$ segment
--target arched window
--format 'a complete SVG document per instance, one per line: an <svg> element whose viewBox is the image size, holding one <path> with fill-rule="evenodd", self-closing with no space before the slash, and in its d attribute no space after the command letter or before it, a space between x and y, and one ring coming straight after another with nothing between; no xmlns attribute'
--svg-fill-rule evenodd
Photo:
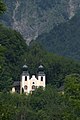
<svg viewBox="0 0 80 120"><path fill-rule="evenodd" d="M35 89L36 88L34 84L32 87L32 89Z"/></svg>
<svg viewBox="0 0 80 120"><path fill-rule="evenodd" d="M25 81L27 81L27 76L25 76Z"/></svg>
<svg viewBox="0 0 80 120"><path fill-rule="evenodd" d="M26 84L24 87L24 88L26 91L28 87L27 86Z"/></svg>

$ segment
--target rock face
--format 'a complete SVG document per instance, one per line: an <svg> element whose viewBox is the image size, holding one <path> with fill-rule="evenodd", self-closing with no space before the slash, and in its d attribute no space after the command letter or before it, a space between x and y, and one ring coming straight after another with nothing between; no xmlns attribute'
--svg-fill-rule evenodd
<svg viewBox="0 0 80 120"><path fill-rule="evenodd" d="M75 14L78 9L79 9L80 5L80 0L69 0L69 8L68 6L69 19L71 19Z"/></svg>
<svg viewBox="0 0 80 120"><path fill-rule="evenodd" d="M4 0L4 1L7 5L7 11L1 18L2 22L3 22L7 25L18 31L22 34L25 39L28 45L33 38L35 40L38 36L39 35L45 32L49 32L54 26L55 24L58 25L58 24L66 21L72 18L75 14L78 9L79 9L80 5L80 0Z"/></svg>

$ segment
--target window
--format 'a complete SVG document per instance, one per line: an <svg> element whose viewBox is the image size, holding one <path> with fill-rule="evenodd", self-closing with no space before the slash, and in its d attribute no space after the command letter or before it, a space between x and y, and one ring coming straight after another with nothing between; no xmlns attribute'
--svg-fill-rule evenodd
<svg viewBox="0 0 80 120"><path fill-rule="evenodd" d="M27 81L27 76L25 76L25 81Z"/></svg>
<svg viewBox="0 0 80 120"><path fill-rule="evenodd" d="M33 84L35 84L34 81Z"/></svg>
<svg viewBox="0 0 80 120"><path fill-rule="evenodd" d="M24 89L27 90L27 85L26 86L25 84Z"/></svg>
<svg viewBox="0 0 80 120"><path fill-rule="evenodd" d="M32 88L33 89L37 88L33 85Z"/></svg>
<svg viewBox="0 0 80 120"><path fill-rule="evenodd" d="M43 77L41 77L41 81L43 81Z"/></svg>

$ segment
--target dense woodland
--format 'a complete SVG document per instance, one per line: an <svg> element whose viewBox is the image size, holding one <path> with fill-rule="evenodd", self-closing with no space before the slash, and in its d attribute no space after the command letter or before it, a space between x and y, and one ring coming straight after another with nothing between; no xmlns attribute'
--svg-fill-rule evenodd
<svg viewBox="0 0 80 120"><path fill-rule="evenodd" d="M65 94L61 94L55 87L51 85L47 85L45 90L44 91L40 88L36 90L33 94L29 94L28 96L24 95L5 93L7 92L2 93L1 91L0 96L0 120L34 120L79 120L80 118L80 75L76 74L72 74L74 75L70 75L65 78L64 93Z"/></svg>
<svg viewBox="0 0 80 120"><path fill-rule="evenodd" d="M60 55L72 58L78 60L80 60L80 10L79 10L74 17L70 20L64 23L60 24L56 26L48 33L44 33L37 38L37 41L41 43L45 48L47 50L51 52L53 52Z"/></svg>
<svg viewBox="0 0 80 120"><path fill-rule="evenodd" d="M29 46L25 45L25 41L19 33L11 29L4 26L4 25L0 24L0 120L80 120L80 62L78 61L70 60L72 59L62 57L52 53L48 52L39 44L35 42L34 42ZM37 73L37 69L40 64L43 64L45 71L47 79L46 83L46 87L44 91L40 88L36 90L33 94L29 94L27 97L25 94L20 95L16 93L17 94L11 94L10 92L13 82L17 80L20 80L20 76L22 71L22 67L25 63L29 66L29 70L31 74ZM1 13L6 9L5 5L3 4L1 0L0 1L0 5L1 5L0 9Z"/></svg>

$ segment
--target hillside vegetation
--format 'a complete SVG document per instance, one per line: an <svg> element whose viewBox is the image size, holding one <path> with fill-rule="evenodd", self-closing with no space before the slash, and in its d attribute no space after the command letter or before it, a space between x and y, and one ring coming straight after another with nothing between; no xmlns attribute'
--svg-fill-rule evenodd
<svg viewBox="0 0 80 120"><path fill-rule="evenodd" d="M50 83L59 87L62 85L63 85L65 76L69 74L76 73L80 74L80 66L79 62L77 62L73 61L73 60L58 56L52 53L50 53L46 51L42 48L42 46L35 42L33 43L28 47L25 43L25 42L22 37L18 32L14 31L9 28L7 28L1 25L0 28L1 28L0 31L0 65L0 90L3 91L5 89L9 89L14 81L16 80L20 80L20 75L22 71L22 67L25 63L26 64L29 66L29 70L31 74L37 74L37 69L40 64L44 64L43 65L45 68L45 72L47 76L47 83Z"/></svg>
<svg viewBox="0 0 80 120"><path fill-rule="evenodd" d="M78 60L78 62L70 59L59 56L58 56L43 49L43 47L39 44L35 42L31 43L29 47L26 45L24 40L20 34L16 31L6 27L1 24L0 25L0 120L80 120L80 64ZM20 80L20 76L22 71L21 67L26 63L29 67L29 72L32 74L37 73L37 69L40 64L43 64L45 71L47 80L46 82L46 86L45 91L41 88L36 89L33 94L29 94L27 97L25 94L21 94L21 95L16 93L12 94L10 92L12 85L15 80ZM1 0L0 0L1 4L0 11L4 12L5 8L4 10L5 5L3 4Z"/></svg>
<svg viewBox="0 0 80 120"><path fill-rule="evenodd" d="M41 43L48 51L53 52L59 55L70 57L77 60L80 60L80 12L78 12L71 20L66 23L62 24L59 25L54 27L53 30L51 30L48 34L44 33L46 34L43 34L37 38L37 41Z"/></svg>
<svg viewBox="0 0 80 120"><path fill-rule="evenodd" d="M23 57L22 57L24 53L27 48L27 46L24 41L21 35L15 31L12 30L3 26L4 25L0 25L0 91L2 88L2 90L6 88L10 88L9 87L8 85L12 85L10 84L14 81L12 80L17 80L18 76L20 76L20 71L22 64L23 66L23 61L24 61Z"/></svg>
<svg viewBox="0 0 80 120"><path fill-rule="evenodd" d="M44 91L40 88L35 91L31 96L31 94L27 95L29 96L16 94L4 93L0 93L0 120L79 120L80 118L80 84L80 75L68 75L65 80L65 84L64 95L57 91L53 86L49 85L48 85Z"/></svg>

